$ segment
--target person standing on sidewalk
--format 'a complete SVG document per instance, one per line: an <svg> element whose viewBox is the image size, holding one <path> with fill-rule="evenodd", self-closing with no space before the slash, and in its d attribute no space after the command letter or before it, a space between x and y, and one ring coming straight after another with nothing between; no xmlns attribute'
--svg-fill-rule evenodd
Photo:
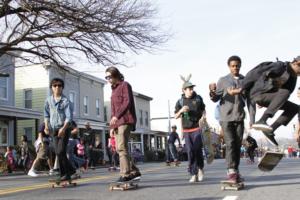
<svg viewBox="0 0 300 200"><path fill-rule="evenodd" d="M128 151L128 143L131 131L135 131L136 119L135 107L133 93L131 86L128 82L124 81L124 77L116 67L110 67L106 69L106 74L105 78L111 85L112 90L111 99L111 113L110 128L114 129L117 142L117 151L119 155L120 163L120 177L118 182L125 182L141 176L139 169L130 161L130 155Z"/></svg>
<svg viewBox="0 0 300 200"><path fill-rule="evenodd" d="M182 122L182 128L187 149L188 160L189 166L189 171L192 177L188 182L197 182L203 180L203 171L204 165L203 150L202 152L203 145L201 133L201 129L199 125L199 121L205 112L205 104L204 104L201 96L197 94L194 90L195 85L190 82L191 74L186 79L181 76L181 78L184 82L182 88L183 93L181 97L177 102L175 106L175 119L181 118Z"/></svg>
<svg viewBox="0 0 300 200"><path fill-rule="evenodd" d="M230 71L230 73L225 76L220 78L217 85L214 83L210 84L210 97L213 102L219 102L220 106L220 122L222 129L224 132L224 136L226 147L226 152L227 170L228 180L234 183L242 182L239 170L240 160L241 146L243 137L244 129L244 121L245 115L244 108L245 104L243 96L241 94L235 95L239 92L237 88L241 86L244 76L240 74L241 62L242 64L240 57L236 56L232 56L226 61Z"/></svg>
<svg viewBox="0 0 300 200"><path fill-rule="evenodd" d="M44 112L45 132L47 134L51 133L54 137L54 142L55 152L59 162L60 170L60 177L58 177L57 181L70 180L72 175L75 173L75 169L73 169L67 157L67 145L69 140L70 134L70 123L72 120L72 113L70 101L68 99L64 94L63 96L64 81L59 78L53 78L50 83L50 88L53 94L47 98L45 102Z"/></svg>
<svg viewBox="0 0 300 200"><path fill-rule="evenodd" d="M170 163L172 159L177 165L178 161L178 157L177 150L175 144L175 143L177 139L180 147L181 145L181 144L179 136L177 132L176 133L177 127L178 126L174 125L171 128L172 130L169 136L168 141L169 154L171 154L168 157L167 163Z"/></svg>

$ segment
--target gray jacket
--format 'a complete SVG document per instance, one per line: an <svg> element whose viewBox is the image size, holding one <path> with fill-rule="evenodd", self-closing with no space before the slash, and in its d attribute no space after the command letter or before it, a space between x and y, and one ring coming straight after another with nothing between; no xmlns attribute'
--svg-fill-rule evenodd
<svg viewBox="0 0 300 200"><path fill-rule="evenodd" d="M242 83L242 79L244 79L244 76L240 75L238 79L234 78L231 74L229 74L225 76L220 78L217 84L217 86L216 95L212 96L211 100L215 102L220 101L220 121L225 121L229 122L234 121L239 122L244 120L245 116L244 106L245 106L244 98L241 94L232 96L227 93L227 88L240 88Z"/></svg>

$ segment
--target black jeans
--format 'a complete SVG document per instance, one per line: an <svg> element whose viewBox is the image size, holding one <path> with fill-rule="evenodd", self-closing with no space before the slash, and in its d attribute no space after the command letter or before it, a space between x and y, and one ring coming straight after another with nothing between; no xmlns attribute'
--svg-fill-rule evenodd
<svg viewBox="0 0 300 200"><path fill-rule="evenodd" d="M201 129L197 130L198 131L188 133L184 133L184 136L187 149L188 159L190 174L193 175L197 175L199 169L203 169L204 165L203 156L203 149L202 151L203 145L201 133Z"/></svg>
<svg viewBox="0 0 300 200"><path fill-rule="evenodd" d="M241 147L243 137L244 129L244 123L243 121L241 122L221 122L221 125L224 132L224 135L226 147L226 154L227 168L229 169L233 169L238 172L239 170Z"/></svg>
<svg viewBox="0 0 300 200"><path fill-rule="evenodd" d="M286 89L279 89L278 91L271 93L266 93L260 94L254 97L254 101L259 105L267 108L264 114L269 116L272 117L275 115L278 110L282 110L284 111L278 118L274 123L280 124L283 125L287 125L298 112L299 108L297 104L288 101L288 99L290 95L290 91Z"/></svg>
<svg viewBox="0 0 300 200"><path fill-rule="evenodd" d="M71 165L67 157L67 146L69 139L70 133L70 129L68 129L65 131L65 135L62 137L58 137L58 131L55 132L54 137L54 143L55 153L58 158L58 160L60 168L60 175L61 177L67 175L65 176L69 176L72 175L75 171L75 170Z"/></svg>
<svg viewBox="0 0 300 200"><path fill-rule="evenodd" d="M254 162L254 154L255 148L250 146L249 148L248 146L247 153L248 155L250 160Z"/></svg>

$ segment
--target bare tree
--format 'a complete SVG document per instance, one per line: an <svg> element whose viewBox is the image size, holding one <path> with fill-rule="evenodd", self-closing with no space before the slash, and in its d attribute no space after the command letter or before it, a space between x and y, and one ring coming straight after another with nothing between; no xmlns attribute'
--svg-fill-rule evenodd
<svg viewBox="0 0 300 200"><path fill-rule="evenodd" d="M70 63L71 57L80 53L85 55L88 60L97 63L104 65L119 64L117 60L118 56L129 50L135 53L143 51L150 51L168 40L168 34L163 33L160 26L155 23L156 10L149 0L0 0L0 55L11 53L27 61L34 62L35 57L44 60L50 60L61 66Z"/></svg>

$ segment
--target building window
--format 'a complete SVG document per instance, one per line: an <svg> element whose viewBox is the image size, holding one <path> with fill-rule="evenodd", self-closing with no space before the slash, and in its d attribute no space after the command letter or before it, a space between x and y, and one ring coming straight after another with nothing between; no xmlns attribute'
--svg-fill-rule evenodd
<svg viewBox="0 0 300 200"><path fill-rule="evenodd" d="M84 105L84 114L86 114L87 116L88 112L88 96L85 96L84 99L84 103L83 101Z"/></svg>
<svg viewBox="0 0 300 200"><path fill-rule="evenodd" d="M24 104L25 108L32 109L32 91L31 89L27 89L25 90L24 91Z"/></svg>
<svg viewBox="0 0 300 200"><path fill-rule="evenodd" d="M143 123L143 111L142 110L138 110L140 111L140 124L142 127Z"/></svg>
<svg viewBox="0 0 300 200"><path fill-rule="evenodd" d="M6 77L0 77L0 99L4 100L8 100L8 78Z"/></svg>
<svg viewBox="0 0 300 200"><path fill-rule="evenodd" d="M28 136L27 137L28 142L32 142L32 138L33 128L31 127L28 127L24 128L24 135Z"/></svg>
<svg viewBox="0 0 300 200"><path fill-rule="evenodd" d="M75 100L75 96L76 98L75 93L76 92L70 92L69 95L69 99L71 103L71 107L73 111L73 114L75 114L76 105Z"/></svg>
<svg viewBox="0 0 300 200"><path fill-rule="evenodd" d="M8 144L8 124L3 122L4 121L0 121L0 146L7 146Z"/></svg>
<svg viewBox="0 0 300 200"><path fill-rule="evenodd" d="M108 107L104 106L104 120L106 123L108 118L107 115L107 108Z"/></svg>
<svg viewBox="0 0 300 200"><path fill-rule="evenodd" d="M98 99L96 99L96 115L99 116L100 116L100 100Z"/></svg>
<svg viewBox="0 0 300 200"><path fill-rule="evenodd" d="M149 118L148 111L145 111L145 124L148 128L149 122Z"/></svg>

